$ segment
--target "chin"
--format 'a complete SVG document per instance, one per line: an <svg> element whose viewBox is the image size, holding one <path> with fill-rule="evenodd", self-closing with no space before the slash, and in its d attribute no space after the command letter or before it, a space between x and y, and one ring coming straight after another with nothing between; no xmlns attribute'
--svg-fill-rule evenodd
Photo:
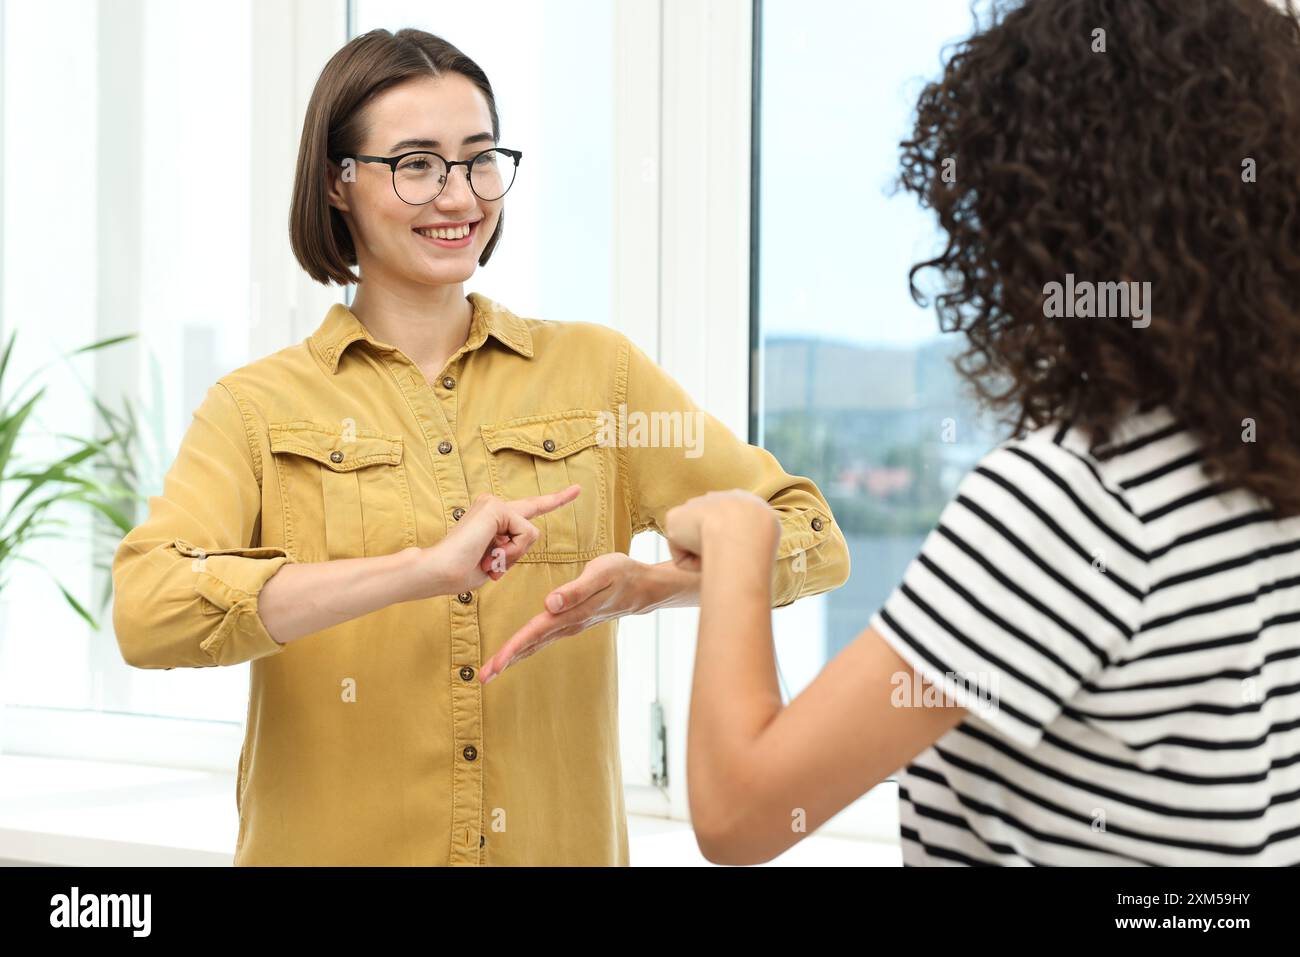
<svg viewBox="0 0 1300 957"><path fill-rule="evenodd" d="M431 282L444 285L467 281L473 275L477 267L478 254L472 259L466 258L464 263L452 263L440 264L437 268L427 269L423 271Z"/></svg>

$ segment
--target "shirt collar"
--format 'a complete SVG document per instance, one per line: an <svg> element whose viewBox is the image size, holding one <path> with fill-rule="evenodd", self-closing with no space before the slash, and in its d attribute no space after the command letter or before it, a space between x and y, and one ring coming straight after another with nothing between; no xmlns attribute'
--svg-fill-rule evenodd
<svg viewBox="0 0 1300 957"><path fill-rule="evenodd" d="M464 349L471 350L480 348L489 334L522 356L531 358L533 354L532 337L526 323L503 306L480 294L472 292L466 297L473 307L470 331ZM345 304L335 303L328 311L323 321L311 337L314 348L325 362L331 374L336 373L341 356L352 343L364 339L378 350L391 351L397 347L378 341Z"/></svg>

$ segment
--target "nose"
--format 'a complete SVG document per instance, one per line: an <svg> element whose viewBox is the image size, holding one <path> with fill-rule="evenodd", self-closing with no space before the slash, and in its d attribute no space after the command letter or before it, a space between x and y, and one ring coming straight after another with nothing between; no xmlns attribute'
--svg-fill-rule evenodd
<svg viewBox="0 0 1300 957"><path fill-rule="evenodd" d="M468 167L458 166L451 169L448 174L448 179L443 188L435 200L435 205L441 208L456 209L475 205L476 197L469 185L468 178Z"/></svg>

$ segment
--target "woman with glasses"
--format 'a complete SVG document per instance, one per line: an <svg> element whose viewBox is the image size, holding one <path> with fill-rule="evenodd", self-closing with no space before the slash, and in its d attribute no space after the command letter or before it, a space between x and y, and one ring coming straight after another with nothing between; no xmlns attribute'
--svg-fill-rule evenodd
<svg viewBox="0 0 1300 957"><path fill-rule="evenodd" d="M503 241L506 195L517 183L523 152L502 146L493 88L476 63L437 36L408 29L372 31L350 42L323 68L306 113L289 220L293 252L318 283L359 284L352 307L335 304L309 338L231 372L210 386L146 520L123 539L114 560L114 627L126 662L147 669L251 664L248 721L237 776L237 865L626 865L628 849L619 748L616 622L620 616L695 602L699 576L673 565L636 563L626 554L636 531L663 529L667 510L711 489L744 487L780 512L784 537L771 580L774 605L837 587L848 577L848 551L823 496L810 480L786 473L769 453L738 440L620 332L595 324L526 318L463 285ZM522 658L562 636L582 634L484 693L479 666L513 641Z"/></svg>
<svg viewBox="0 0 1300 957"><path fill-rule="evenodd" d="M968 340L959 368L991 407L1010 411L1015 432L967 475L897 588L859 636L785 707L773 662L769 578L781 531L770 505L745 490L712 492L668 512L666 533L680 566L704 575L688 744L688 795L700 849L713 861L746 865L773 859L897 769L904 865L1300 865L1300 187L1300 32L1293 3L1245 0L1026 0L996 6L991 23L957 47L941 78L921 93L913 136L903 144L903 185L937 213L947 239L940 253L912 270L938 269L940 319Z"/></svg>

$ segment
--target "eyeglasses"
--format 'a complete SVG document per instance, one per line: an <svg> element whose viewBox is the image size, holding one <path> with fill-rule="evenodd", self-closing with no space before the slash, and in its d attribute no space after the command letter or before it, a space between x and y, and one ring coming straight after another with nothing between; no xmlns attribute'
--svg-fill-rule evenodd
<svg viewBox="0 0 1300 957"><path fill-rule="evenodd" d="M359 162L387 164L391 169L394 189L400 199L411 205L428 204L442 192L454 167L465 166L470 188L480 200L489 201L500 199L512 186L522 152L503 148L492 148L479 153L467 160L449 161L437 153L426 151L414 151L391 157L356 155L355 160ZM343 157L335 157L337 163Z"/></svg>

